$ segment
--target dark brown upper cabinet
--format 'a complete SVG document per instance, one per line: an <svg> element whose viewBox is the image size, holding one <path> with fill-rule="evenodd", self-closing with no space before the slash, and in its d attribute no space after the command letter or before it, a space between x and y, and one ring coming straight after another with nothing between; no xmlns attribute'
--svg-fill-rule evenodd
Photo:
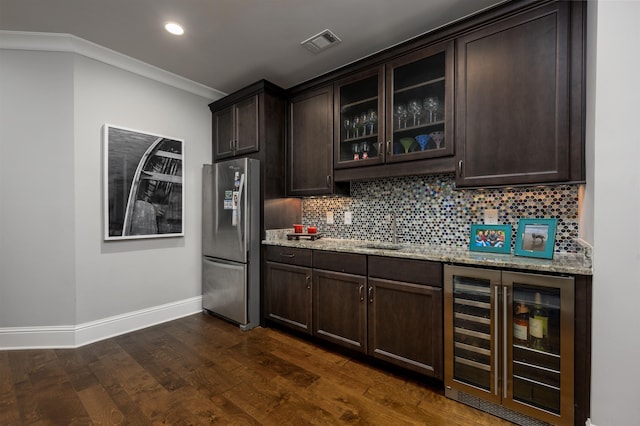
<svg viewBox="0 0 640 426"><path fill-rule="evenodd" d="M335 182L441 173L455 174L456 187L481 187L584 182L585 31L586 1L517 0L505 2L476 15L441 28L289 89L289 93L297 103L288 118L302 117L300 110L312 100L303 97L322 89L322 108L332 108L332 134L319 126L318 119L310 125L290 122L289 129L305 135L288 144L298 162L289 166L299 187L288 189L299 196L333 193ZM302 151L312 148L316 156L313 161L302 157L313 155ZM318 153L325 141L329 152ZM332 167L327 165L325 154L330 156Z"/></svg>
<svg viewBox="0 0 640 426"><path fill-rule="evenodd" d="M526 9L460 36L456 41L456 158L457 162L456 185L460 187L496 186L584 181L583 98L583 26L584 2L554 2Z"/></svg>
<svg viewBox="0 0 640 426"><path fill-rule="evenodd" d="M270 167L283 169L284 157L284 133L286 94L283 89L265 80L261 80L210 104L209 107L212 113L212 142L213 160L217 161L227 158L239 156L248 156L262 160L269 160ZM284 191L280 190L281 197Z"/></svg>
<svg viewBox="0 0 640 426"><path fill-rule="evenodd" d="M238 102L218 111L214 111L212 116L213 122L213 142L214 158L217 160L235 156L245 155L259 150L258 123L258 94Z"/></svg>
<svg viewBox="0 0 640 426"><path fill-rule="evenodd" d="M332 194L339 191L334 184L333 175L333 90L331 85L301 93L289 99L289 110L287 127L288 131L287 138L288 155L287 196L307 196Z"/></svg>
<svg viewBox="0 0 640 426"><path fill-rule="evenodd" d="M392 60L385 64L356 74L336 82L334 86L334 168L341 169L412 161L453 155L453 69L454 61L453 40L420 49ZM430 170L427 162L403 169L400 174L420 173ZM397 174L399 169L395 171L388 167L369 169L378 177Z"/></svg>

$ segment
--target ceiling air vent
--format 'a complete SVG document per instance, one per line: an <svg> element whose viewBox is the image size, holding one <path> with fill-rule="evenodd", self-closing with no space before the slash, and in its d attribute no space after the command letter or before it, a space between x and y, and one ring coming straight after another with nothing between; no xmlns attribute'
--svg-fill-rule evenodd
<svg viewBox="0 0 640 426"><path fill-rule="evenodd" d="M336 36L333 32L327 29L317 34L300 43L307 49L314 53L318 53L332 46L341 42L341 39Z"/></svg>

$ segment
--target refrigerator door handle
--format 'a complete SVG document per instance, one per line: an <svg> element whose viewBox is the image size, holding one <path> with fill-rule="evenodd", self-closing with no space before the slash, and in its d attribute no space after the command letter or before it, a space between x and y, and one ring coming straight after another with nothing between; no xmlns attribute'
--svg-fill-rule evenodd
<svg viewBox="0 0 640 426"><path fill-rule="evenodd" d="M244 208L248 202L247 196L243 198L244 187L245 185L245 173L241 173L240 180L238 191L237 221L240 226L237 227L237 230L239 245L242 245L243 237L245 238L245 241L250 241L249 228L249 223L245 220L243 223L242 217Z"/></svg>

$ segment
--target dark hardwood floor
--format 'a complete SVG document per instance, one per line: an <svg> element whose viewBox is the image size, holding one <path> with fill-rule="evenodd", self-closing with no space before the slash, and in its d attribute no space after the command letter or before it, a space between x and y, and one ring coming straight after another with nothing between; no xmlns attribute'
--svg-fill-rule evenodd
<svg viewBox="0 0 640 426"><path fill-rule="evenodd" d="M445 398L442 392L417 379L376 368L361 361L314 345L304 340L270 328L259 328L246 332L210 315L196 314L184 318L75 349L0 351L0 425L146 425L150 424L195 425L211 424L232 425L378 424L383 425L511 425L505 421Z"/></svg>

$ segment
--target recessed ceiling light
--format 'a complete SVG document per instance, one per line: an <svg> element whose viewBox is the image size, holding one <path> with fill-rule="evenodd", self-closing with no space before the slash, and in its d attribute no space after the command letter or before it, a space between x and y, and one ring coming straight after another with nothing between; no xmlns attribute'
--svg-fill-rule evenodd
<svg viewBox="0 0 640 426"><path fill-rule="evenodd" d="M165 29L170 33L176 35L183 35L184 33L184 29L179 24L172 22L168 22L170 23L165 24Z"/></svg>

